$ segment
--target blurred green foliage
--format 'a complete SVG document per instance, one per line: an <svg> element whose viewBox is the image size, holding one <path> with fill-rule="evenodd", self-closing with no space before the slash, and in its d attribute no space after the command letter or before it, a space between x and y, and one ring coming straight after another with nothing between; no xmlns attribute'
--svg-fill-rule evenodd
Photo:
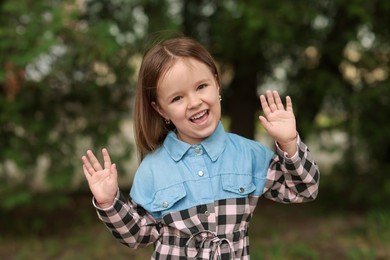
<svg viewBox="0 0 390 260"><path fill-rule="evenodd" d="M258 93L272 87L292 97L300 135L317 143L325 150L329 141L327 137L339 133L345 134L345 138L330 149L339 151L341 156L334 168L322 177L320 199L342 206L380 207L390 200L390 179L386 176L390 169L390 125L387 118L390 113L389 63L390 59L390 31L385 24L389 24L390 2L377 0L371 1L316 1L298 0L294 1L176 0L159 1L145 0L88 1L58 0L46 1L6 0L0 3L0 170L0 207L9 208L33 202L33 191L38 190L60 194L74 191L80 187L76 180L82 175L80 157L88 149L96 150L108 145L116 161L128 159L134 150L130 141L125 138L121 123L131 117L131 104L140 57L147 46L157 38L177 32L194 37L206 45L218 60L223 76L223 106L231 131L253 138L259 108ZM312 252L302 247L296 249L297 253L311 256ZM126 172L122 164L118 162L121 174Z"/></svg>

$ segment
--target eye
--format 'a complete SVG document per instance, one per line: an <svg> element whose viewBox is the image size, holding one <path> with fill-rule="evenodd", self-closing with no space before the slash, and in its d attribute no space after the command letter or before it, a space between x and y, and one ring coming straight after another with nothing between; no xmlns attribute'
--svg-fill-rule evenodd
<svg viewBox="0 0 390 260"><path fill-rule="evenodd" d="M171 103L179 101L182 97L181 96L177 96L173 98L171 102Z"/></svg>
<svg viewBox="0 0 390 260"><path fill-rule="evenodd" d="M197 89L198 89L200 90L205 88L209 85L206 84L203 84L199 85Z"/></svg>

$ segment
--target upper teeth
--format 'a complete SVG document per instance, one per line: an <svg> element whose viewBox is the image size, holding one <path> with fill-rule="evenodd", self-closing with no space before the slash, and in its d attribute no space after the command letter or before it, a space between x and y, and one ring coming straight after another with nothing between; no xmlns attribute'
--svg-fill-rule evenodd
<svg viewBox="0 0 390 260"><path fill-rule="evenodd" d="M190 118L194 120L199 118L205 115L206 114L206 110Z"/></svg>

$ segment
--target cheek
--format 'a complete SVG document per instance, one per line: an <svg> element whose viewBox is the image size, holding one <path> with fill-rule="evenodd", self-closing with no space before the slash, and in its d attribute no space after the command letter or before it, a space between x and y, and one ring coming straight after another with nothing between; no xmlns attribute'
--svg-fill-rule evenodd
<svg viewBox="0 0 390 260"><path fill-rule="evenodd" d="M221 102L219 97L219 93L216 97L214 105L216 113L220 114L218 115L221 116L221 109L222 111L221 106Z"/></svg>
<svg viewBox="0 0 390 260"><path fill-rule="evenodd" d="M174 105L173 105L167 109L167 113L171 119L172 120L178 119L182 119L185 118L186 114L186 110L184 105L182 104L176 104Z"/></svg>
<svg viewBox="0 0 390 260"><path fill-rule="evenodd" d="M216 105L216 110L219 115L220 117L221 115L221 104L218 98L218 103Z"/></svg>
<svg viewBox="0 0 390 260"><path fill-rule="evenodd" d="M211 95L210 96L210 101L214 102L216 105L220 105L221 101L220 103L220 95L218 91L216 92L215 92Z"/></svg>

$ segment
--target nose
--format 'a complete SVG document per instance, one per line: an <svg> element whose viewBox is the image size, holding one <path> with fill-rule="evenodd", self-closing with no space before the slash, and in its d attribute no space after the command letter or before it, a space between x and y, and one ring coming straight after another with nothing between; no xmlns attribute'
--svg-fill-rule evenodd
<svg viewBox="0 0 390 260"><path fill-rule="evenodd" d="M195 108L201 105L202 103L202 99L196 94L191 94L193 95L189 95L188 100L188 109Z"/></svg>

